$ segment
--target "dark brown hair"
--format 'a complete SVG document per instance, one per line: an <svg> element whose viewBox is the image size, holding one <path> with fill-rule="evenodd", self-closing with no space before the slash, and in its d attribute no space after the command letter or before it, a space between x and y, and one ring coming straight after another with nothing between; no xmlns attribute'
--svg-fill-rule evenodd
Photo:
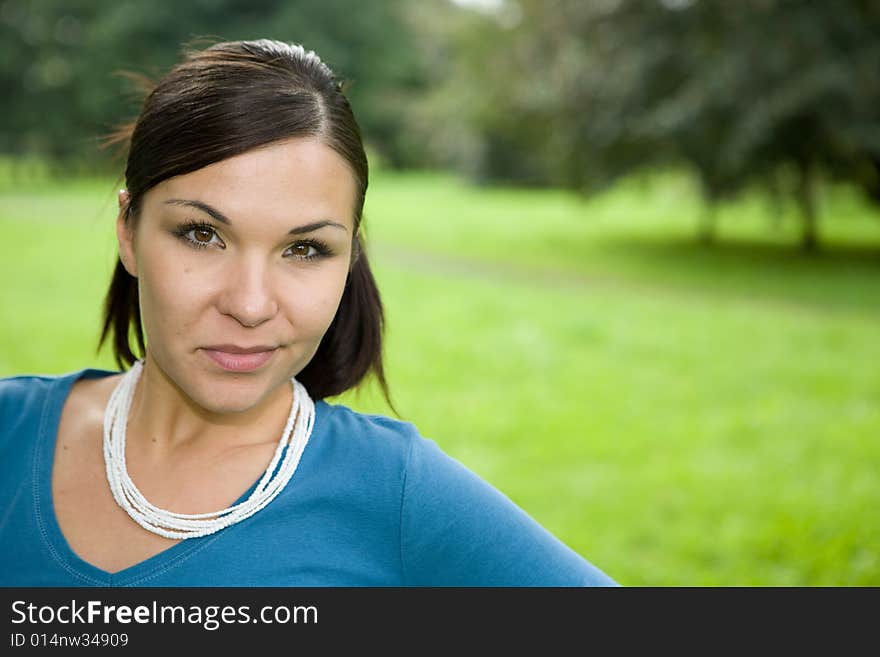
<svg viewBox="0 0 880 657"><path fill-rule="evenodd" d="M317 137L346 160L354 175L357 189L351 267L337 312L310 363L296 376L315 400L336 395L358 386L370 372L377 378L386 400L393 409L383 368L382 353L384 314L379 292L367 260L359 230L368 180L368 164L359 128L340 82L318 56L300 46L269 40L220 42L202 50L191 51L148 92L138 119L110 136L108 143L128 143L125 179L129 202L124 220L136 222L144 193L164 180L196 170L264 145L296 137ZM132 338L143 355L146 349L141 323L137 282L118 260L105 301L104 322L98 348L112 335L115 360L123 369L139 358L132 348Z"/></svg>

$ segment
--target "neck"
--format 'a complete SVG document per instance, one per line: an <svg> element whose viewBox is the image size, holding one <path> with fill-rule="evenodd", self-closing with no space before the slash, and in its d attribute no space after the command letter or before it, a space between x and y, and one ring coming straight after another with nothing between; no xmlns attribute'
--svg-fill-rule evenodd
<svg viewBox="0 0 880 657"><path fill-rule="evenodd" d="M206 536L257 513L281 492L295 472L314 426L315 406L305 388L297 380L292 380L293 398L285 425L270 458L262 444L245 452L250 454L243 466L240 454L218 454L216 446L203 441L203 448L189 449L174 453L155 454L133 459L142 472L151 472L157 488L168 489L167 482L172 482L170 498L175 499L175 492L188 500L193 493L200 497L206 486L214 491L209 497L225 486L205 480L204 470L211 467L211 458L224 474L253 482L255 462L266 470L249 497L241 502L220 510L209 509L187 514L169 511L151 504L134 484L127 467L127 436L136 386L142 379L143 371L139 362L135 370L123 376L112 393L105 411L103 439L103 450L108 481L114 500L131 518L145 529L166 538L177 539ZM149 386L144 386L139 406L142 418L146 404L151 398ZM186 411L178 411L176 416L166 410L165 421L175 416L179 425L193 418L185 418ZM175 444L166 439L166 447ZM177 435L178 445L184 444Z"/></svg>
<svg viewBox="0 0 880 657"><path fill-rule="evenodd" d="M189 447L215 447L219 449L242 447L265 442L277 442L288 417L293 399L292 386L279 386L278 390L255 406L242 412L219 413L206 409L195 402L158 366L148 353L144 361L143 371L136 387L128 419L129 441L141 442L158 452L168 452Z"/></svg>

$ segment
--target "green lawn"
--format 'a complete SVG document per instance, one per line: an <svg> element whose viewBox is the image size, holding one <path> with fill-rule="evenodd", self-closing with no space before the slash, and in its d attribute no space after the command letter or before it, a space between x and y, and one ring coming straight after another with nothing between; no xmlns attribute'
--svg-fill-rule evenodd
<svg viewBox="0 0 880 657"><path fill-rule="evenodd" d="M796 220L787 207L774 222L760 198L749 198L720 211L720 244L701 248L692 237L699 208L690 185L677 175L633 180L585 203L564 192L472 188L447 175L378 173L372 181L366 208L369 249L388 311L388 374L397 409L426 435L505 492L554 533L626 585L880 585L880 407L880 219L851 194L839 189L823 197L825 251L811 257L796 251ZM0 228L3 323L0 327L0 376L26 372L60 373L88 365L113 367L108 354L94 355L100 303L114 258L112 180L10 186L0 188ZM388 412L373 387L339 400L362 410Z"/></svg>

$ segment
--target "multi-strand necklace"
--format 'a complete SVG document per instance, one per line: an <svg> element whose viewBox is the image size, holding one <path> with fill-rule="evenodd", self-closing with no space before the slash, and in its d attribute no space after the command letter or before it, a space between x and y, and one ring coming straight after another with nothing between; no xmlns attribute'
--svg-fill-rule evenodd
<svg viewBox="0 0 880 657"><path fill-rule="evenodd" d="M172 512L153 505L142 495L129 476L125 459L126 425L136 385L143 369L143 361L139 360L124 374L111 395L105 411L103 427L103 448L107 477L113 497L132 519L148 531L167 538L182 539L206 536L247 518L263 508L277 496L292 477L313 429L315 413L314 403L304 387L295 378L291 378L294 392L290 413L271 462L250 496L240 503L219 511L199 514L185 514Z"/></svg>

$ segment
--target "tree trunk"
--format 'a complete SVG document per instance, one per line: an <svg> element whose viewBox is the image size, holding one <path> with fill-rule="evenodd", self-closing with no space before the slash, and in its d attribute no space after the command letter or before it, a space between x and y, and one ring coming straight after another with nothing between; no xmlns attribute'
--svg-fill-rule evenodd
<svg viewBox="0 0 880 657"><path fill-rule="evenodd" d="M767 183L767 209L769 226L771 231L778 232L782 229L783 223L782 221L785 209L785 201L782 183L778 171L773 171L770 176Z"/></svg>
<svg viewBox="0 0 880 657"><path fill-rule="evenodd" d="M818 244L816 197L816 166L813 158L808 156L799 160L799 178L797 190L797 199L802 221L802 231L801 246L804 251L811 252L817 250Z"/></svg>
<svg viewBox="0 0 880 657"><path fill-rule="evenodd" d="M716 239L716 214L714 204L710 203L706 203L701 214L698 230L698 238L701 243L706 244L713 244Z"/></svg>

